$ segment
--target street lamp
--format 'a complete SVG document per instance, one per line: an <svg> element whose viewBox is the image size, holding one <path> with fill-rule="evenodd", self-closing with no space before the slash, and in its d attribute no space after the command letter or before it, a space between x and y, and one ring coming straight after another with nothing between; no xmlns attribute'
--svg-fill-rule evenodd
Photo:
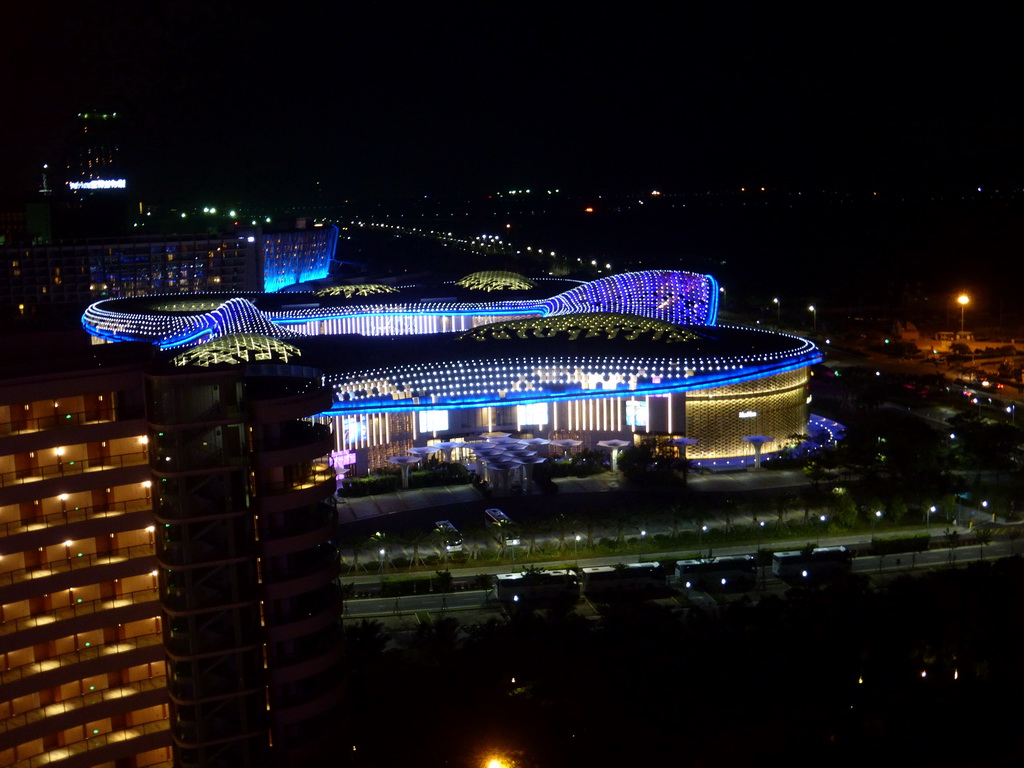
<svg viewBox="0 0 1024 768"><path fill-rule="evenodd" d="M758 524L757 533L758 534L757 541L757 557L758 563L761 569L762 583L762 590L764 590L766 586L766 566L762 563L761 546L761 533L765 526L765 522L761 520Z"/></svg>
<svg viewBox="0 0 1024 768"><path fill-rule="evenodd" d="M957 299L957 303L959 303L961 307L961 323L960 327L961 335L964 331L964 321L965 311L966 305L970 303L970 297L965 294L961 294Z"/></svg>
<svg viewBox="0 0 1024 768"><path fill-rule="evenodd" d="M777 312L777 328L781 323L780 319L781 311L781 304L780 299L776 297L777 298L773 298L773 302L776 306Z"/></svg>
<svg viewBox="0 0 1024 768"><path fill-rule="evenodd" d="M574 549L575 561L578 568L578 564L579 566L578 559L578 545L582 537L578 534L575 534L574 541Z"/></svg>
<svg viewBox="0 0 1024 768"><path fill-rule="evenodd" d="M808 311L812 312L812 331L816 331L816 308L813 304L808 306Z"/></svg>

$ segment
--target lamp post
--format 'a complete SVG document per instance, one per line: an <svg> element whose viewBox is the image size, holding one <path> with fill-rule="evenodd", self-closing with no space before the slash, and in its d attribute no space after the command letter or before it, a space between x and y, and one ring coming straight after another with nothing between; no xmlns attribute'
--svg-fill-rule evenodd
<svg viewBox="0 0 1024 768"><path fill-rule="evenodd" d="M965 294L958 295L957 301L960 305L961 309L961 320L960 329L961 335L964 331L964 327L965 311L966 305L970 303L970 297Z"/></svg>
<svg viewBox="0 0 1024 768"><path fill-rule="evenodd" d="M781 319L780 321L781 313L781 304L780 299L776 297L777 298L773 298L773 302L776 306L777 314L777 327L781 326Z"/></svg>
<svg viewBox="0 0 1024 768"><path fill-rule="evenodd" d="M812 332L816 332L816 308L813 304L808 306L808 311L812 312Z"/></svg>
<svg viewBox="0 0 1024 768"><path fill-rule="evenodd" d="M579 566L578 557L578 547L581 537L579 534L575 534L574 539L574 552L575 562L577 567Z"/></svg>
<svg viewBox="0 0 1024 768"><path fill-rule="evenodd" d="M759 521L757 529L757 557L758 565L761 570L762 591L766 588L766 575L765 566L762 562L761 549L761 535L765 525L765 521Z"/></svg>
<svg viewBox="0 0 1024 768"><path fill-rule="evenodd" d="M642 529L640 532L639 548L637 562L641 562L642 553L644 549L644 544L647 531Z"/></svg>

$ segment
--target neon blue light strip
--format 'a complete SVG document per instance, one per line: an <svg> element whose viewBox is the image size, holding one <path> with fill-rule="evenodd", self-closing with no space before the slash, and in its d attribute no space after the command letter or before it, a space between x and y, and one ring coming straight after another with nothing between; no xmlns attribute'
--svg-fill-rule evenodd
<svg viewBox="0 0 1024 768"><path fill-rule="evenodd" d="M331 410L320 415L327 415L393 412L411 412L431 410L458 410L468 408L537 404L551 402L668 394L699 390L740 383L810 366L823 360L822 354L816 351L784 365L774 366L758 366L738 375L725 375L696 376L670 384L638 385L636 389L594 390L575 389L570 392L522 395L510 392L503 399L496 396L484 396L447 400L440 398L435 402L398 404L395 400L365 400L334 403Z"/></svg>
<svg viewBox="0 0 1024 768"><path fill-rule="evenodd" d="M389 318L395 317L452 316L491 316L498 315L547 316L546 308L538 306L534 309L508 310L498 308L458 311L450 310L446 311L440 310L434 311L426 310L414 312L362 312L355 314L309 315L301 318L287 317L280 317L273 313L266 314L275 324L284 325L291 325L330 320L339 320L369 318L378 318L385 314Z"/></svg>

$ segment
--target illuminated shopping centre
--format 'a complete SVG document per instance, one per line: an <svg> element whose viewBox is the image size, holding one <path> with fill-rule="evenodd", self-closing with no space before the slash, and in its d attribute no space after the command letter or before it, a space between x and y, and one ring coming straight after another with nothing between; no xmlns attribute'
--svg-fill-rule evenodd
<svg viewBox="0 0 1024 768"><path fill-rule="evenodd" d="M346 695L337 511L321 502L336 490L339 470L350 476L397 464L404 469L436 451L474 465L500 494L517 473L528 486L530 465L572 449L627 446L639 436L667 436L697 462L721 465L779 449L790 434L808 432L808 367L821 358L814 344L791 335L717 325L718 286L709 276L662 270L627 274L586 282L531 280L509 273L478 273L456 282L427 285L350 284L316 292L172 294L103 300L89 307L83 321L97 345L67 345L51 356L25 346L0 380L0 765L32 766L305 766L337 744L338 704Z"/></svg>
<svg viewBox="0 0 1024 768"><path fill-rule="evenodd" d="M315 418L333 424L335 464L353 477L388 465L388 460L413 448L442 444L450 457L471 459L470 445L495 432L513 433L517 438L569 442L585 448L654 434L677 439L696 463L711 466L755 454L763 443L766 455L783 448L789 435L808 433L808 368L822 359L814 343L792 335L717 324L719 287L711 276L679 271L644 271L611 276L588 282L527 278L511 272L479 272L448 283L406 285L381 283L337 286L316 292L207 294L127 298L97 302L87 309L82 324L97 341L146 341L175 353L178 365L206 366L231 362L287 362L321 370L333 394L333 407Z"/></svg>

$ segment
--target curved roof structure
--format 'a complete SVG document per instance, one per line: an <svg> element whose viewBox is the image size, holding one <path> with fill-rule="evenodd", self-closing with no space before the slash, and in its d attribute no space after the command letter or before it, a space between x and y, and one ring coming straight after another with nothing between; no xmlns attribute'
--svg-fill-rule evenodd
<svg viewBox="0 0 1024 768"><path fill-rule="evenodd" d="M201 294L186 302L179 297L159 296L113 299L94 303L83 313L82 324L90 334L109 341L147 341L166 349L190 346L233 333L249 333L281 338L293 337L303 325L342 318L394 318L404 316L464 316L482 323L513 316L548 317L586 313L622 313L657 319L680 325L714 325L717 318L718 285L712 276L680 271L661 270L626 273L583 283L555 280L529 281L511 273L476 273L465 278L468 284L451 283L440 286L404 286L390 292L352 290L329 296L312 293L244 294ZM481 285L493 288L494 300L481 301ZM395 326L381 323L379 335L389 335Z"/></svg>
<svg viewBox="0 0 1024 768"><path fill-rule="evenodd" d="M633 272L584 283L542 282L530 289L530 281L508 272L469 275L468 286L443 285L456 295L439 299L436 285L382 290L378 284L329 296L302 293L121 299L92 304L82 320L87 330L102 338L143 340L179 351L178 362L201 365L301 355L304 363L322 370L336 397L331 412L345 414L483 407L554 401L667 394L722 387L806 367L823 359L815 344L795 336L746 328L716 326L718 285L710 276L674 271ZM468 323L398 324L393 319L405 315L416 317L466 315ZM363 333L331 331L330 317L367 317ZM497 285L528 297L512 299L495 289L493 301L462 301L466 294L478 296ZM552 295L537 294L543 285L563 288Z"/></svg>
<svg viewBox="0 0 1024 768"><path fill-rule="evenodd" d="M428 346L415 337L346 338L343 356L328 336L299 341L306 362L323 370L336 395L333 411L349 413L479 407L555 400L661 394L718 387L768 376L821 362L821 353L813 343L794 336L738 327L680 326L662 321L617 314L581 314L576 316L499 322L460 333L434 336Z"/></svg>

